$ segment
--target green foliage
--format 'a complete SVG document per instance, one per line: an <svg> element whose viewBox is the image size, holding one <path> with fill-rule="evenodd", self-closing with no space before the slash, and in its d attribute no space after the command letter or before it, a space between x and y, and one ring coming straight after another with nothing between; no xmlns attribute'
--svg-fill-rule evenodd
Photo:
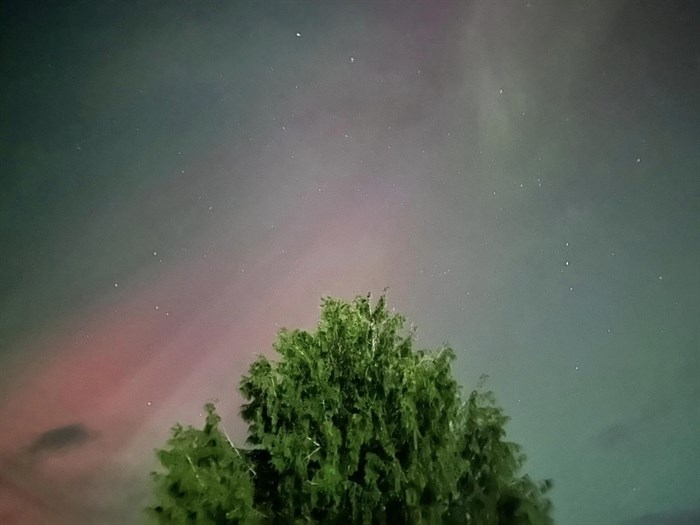
<svg viewBox="0 0 700 525"><path fill-rule="evenodd" d="M252 467L243 451L236 448L219 428L220 417L216 413L213 404L209 403L205 406L207 413L206 422L203 430L176 425L168 442L171 450L158 450L157 456L167 473L152 473L158 504L147 510L160 524L188 524L261 523L262 516L253 506L254 487L251 475Z"/></svg>
<svg viewBox="0 0 700 525"><path fill-rule="evenodd" d="M259 355L239 385L245 401L240 414L248 426L248 449L236 449L218 428L219 418L210 404L204 431L175 426L168 451L157 452L167 474L155 474L158 505L148 510L163 523L295 523L539 525L551 524L551 505L546 496L552 481L537 483L518 473L526 460L518 445L504 441L507 418L481 383L464 401L450 368L456 354L447 345L437 351L413 350L414 333L399 335L406 319L386 310L384 294L373 309L368 294L349 303L329 298L323 299L321 319L315 333L282 329L274 346L281 359L275 363Z"/></svg>

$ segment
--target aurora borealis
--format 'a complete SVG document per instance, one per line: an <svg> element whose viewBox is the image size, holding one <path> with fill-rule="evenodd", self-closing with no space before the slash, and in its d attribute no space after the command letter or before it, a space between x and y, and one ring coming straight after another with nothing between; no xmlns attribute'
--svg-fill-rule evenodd
<svg viewBox="0 0 700 525"><path fill-rule="evenodd" d="M389 287L388 303L418 326L418 346L434 348L447 341L458 354L454 375L470 390L481 373L510 417L509 438L523 445L532 477L554 479L555 518L560 525L686 525L700 522L700 11L695 1L393 1L79 2L4 2L0 8L1 75L0 168L0 524L136 524L148 497L148 472L156 466L153 454L175 422L199 424L203 403L216 398L226 427L239 443L246 437L237 417L237 383L256 353L269 354L278 328L314 328L322 295L349 298Z"/></svg>

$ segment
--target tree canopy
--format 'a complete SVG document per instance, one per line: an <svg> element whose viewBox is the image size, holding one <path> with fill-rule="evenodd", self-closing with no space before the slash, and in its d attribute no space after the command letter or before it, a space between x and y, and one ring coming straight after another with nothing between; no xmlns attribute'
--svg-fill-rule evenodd
<svg viewBox="0 0 700 525"><path fill-rule="evenodd" d="M239 384L245 402L240 414L248 426L247 447L238 447L229 440L212 403L207 404L203 430L176 425L165 449L156 451L165 472L153 473L156 503L147 510L157 523L170 524L406 524L551 525L551 504L546 495L552 485L551 480L536 482L520 472L526 458L519 445L504 440L507 418L491 392L482 390L484 377L466 397L451 373L455 352L447 344L435 351L413 349L415 330L401 336L405 317L387 310L385 293L372 308L370 295L348 302L324 297L316 332L280 329L274 347L280 359L274 361L259 355Z"/></svg>

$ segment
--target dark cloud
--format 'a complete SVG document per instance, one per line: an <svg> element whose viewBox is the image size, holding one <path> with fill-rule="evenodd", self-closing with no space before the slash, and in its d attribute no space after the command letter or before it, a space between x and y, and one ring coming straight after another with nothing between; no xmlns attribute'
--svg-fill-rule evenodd
<svg viewBox="0 0 700 525"><path fill-rule="evenodd" d="M62 450L69 447L79 446L91 439L91 434L85 426L79 423L75 423L49 430L38 436L27 449L30 454L36 454L44 452L52 452Z"/></svg>
<svg viewBox="0 0 700 525"><path fill-rule="evenodd" d="M700 525L700 506L692 509L677 510L661 513L647 514L624 523L623 525Z"/></svg>
<svg viewBox="0 0 700 525"><path fill-rule="evenodd" d="M597 437L598 444L608 447L614 447L631 438L634 434L634 429L631 425L627 425L620 423L615 423L604 428Z"/></svg>
<svg viewBox="0 0 700 525"><path fill-rule="evenodd" d="M653 427L652 423L660 418L663 412L648 409L642 414L622 420L606 426L594 437L594 441L595 445L608 449L615 449L636 439L640 439L645 434L651 431Z"/></svg>

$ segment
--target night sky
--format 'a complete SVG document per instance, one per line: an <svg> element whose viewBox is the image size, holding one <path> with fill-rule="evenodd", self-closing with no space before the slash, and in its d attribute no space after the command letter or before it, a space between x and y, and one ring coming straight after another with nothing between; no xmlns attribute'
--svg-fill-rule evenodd
<svg viewBox="0 0 700 525"><path fill-rule="evenodd" d="M163 444L173 423L200 423L203 403L216 398L227 429L238 444L246 437L238 418L238 382L257 352L269 355L279 327L314 329L322 295L350 299L389 287L388 303L418 326L418 348L450 344L459 355L453 371L468 392L482 372L509 416L508 437L524 446L531 476L554 479L555 520L562 525L687 525L700 523L700 41L700 9L694 1L348 1L248 2L87 0L71 2L2 2L0 11L0 521L4 524L135 524L148 500L148 472L156 467L152 449Z"/></svg>

